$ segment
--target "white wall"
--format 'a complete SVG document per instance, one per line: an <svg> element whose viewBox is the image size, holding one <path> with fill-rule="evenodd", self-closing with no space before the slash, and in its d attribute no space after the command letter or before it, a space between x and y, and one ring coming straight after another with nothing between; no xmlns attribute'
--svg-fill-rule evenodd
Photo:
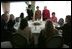
<svg viewBox="0 0 72 49"><path fill-rule="evenodd" d="M27 6L25 2L11 2L10 5L10 14L14 14L15 18L20 16L20 13L23 12L25 17L27 16L26 9Z"/></svg>

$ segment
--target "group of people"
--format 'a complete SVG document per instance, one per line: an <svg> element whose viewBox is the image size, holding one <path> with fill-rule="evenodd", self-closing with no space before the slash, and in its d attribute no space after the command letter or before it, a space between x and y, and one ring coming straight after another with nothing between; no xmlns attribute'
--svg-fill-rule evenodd
<svg viewBox="0 0 72 49"><path fill-rule="evenodd" d="M32 20L33 18L33 12L31 8L31 5L27 6L29 7L27 10L28 15L25 19L24 17L24 13L21 13L19 18L18 16L15 20L14 18L14 15L12 14L9 15L9 13L7 10L3 15L2 13L1 20L1 42L7 41L11 41L12 44L14 48L34 48L34 37L32 33L31 34L31 29L28 25L28 20ZM57 18L55 16L55 12L52 13L53 18L52 16L51 20L49 20L50 18L50 14L49 9L48 11L46 6L44 11L43 9L43 20L46 20L45 28L42 30L41 31L39 35L38 42L38 48L62 48L63 44L65 44L69 46L70 48L71 46L71 16L69 15L66 16L66 24L64 24L64 20L61 18L58 23L62 26L54 28L52 21L57 22ZM41 10L40 12L38 5L37 7L37 11L35 13L35 19L41 19ZM19 25L18 29L16 30L14 27L14 25L18 22L20 22ZM61 29L63 32L62 31L62 36L59 36L59 31L57 30Z"/></svg>
<svg viewBox="0 0 72 49"><path fill-rule="evenodd" d="M26 16L27 20L31 20L35 19L36 20L40 20L42 16L43 21L47 20L48 19L52 19L52 21L57 22L57 17L55 16L55 12L52 12L52 17L50 17L50 12L47 8L47 6L45 6L43 11L41 15L41 10L40 10L38 5L36 8L38 10L35 11L35 15L32 10L32 6L30 5L29 4L27 11L28 16L27 17Z"/></svg>
<svg viewBox="0 0 72 49"><path fill-rule="evenodd" d="M33 42L33 38L30 28L28 28L28 23L26 19L24 17L24 13L21 13L19 18L18 16L16 19L14 19L14 15L13 14L9 14L9 11L6 11L6 13L5 11L3 15L2 13L1 20L1 42L10 41L12 44L14 48L21 48L34 47L31 45L35 44ZM19 25L18 29L14 28L14 27L18 22L19 24Z"/></svg>
<svg viewBox="0 0 72 49"><path fill-rule="evenodd" d="M50 17L50 12L47 8L47 6L45 6L43 12L41 12L41 9L40 11L39 6L36 7L37 11L36 9L35 14L33 13L31 5L29 5L27 11L28 16L25 18L28 20L41 20L41 16L42 18L42 20L45 21L48 19L49 19L53 22L57 23L61 26L63 26L64 22L64 19L62 18L59 19L59 21L57 21L56 13L54 12L53 11L51 16ZM41 13L42 13L42 14L41 15Z"/></svg>

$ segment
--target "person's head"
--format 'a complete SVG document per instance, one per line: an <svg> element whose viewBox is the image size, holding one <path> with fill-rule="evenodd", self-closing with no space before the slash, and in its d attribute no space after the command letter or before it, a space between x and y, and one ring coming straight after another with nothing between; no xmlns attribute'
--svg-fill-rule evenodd
<svg viewBox="0 0 72 49"><path fill-rule="evenodd" d="M10 20L14 20L14 15L12 13L10 16Z"/></svg>
<svg viewBox="0 0 72 49"><path fill-rule="evenodd" d="M28 5L28 8L31 8L31 5Z"/></svg>
<svg viewBox="0 0 72 49"><path fill-rule="evenodd" d="M8 20L8 16L4 14L3 13L1 17L3 21L4 20L6 23Z"/></svg>
<svg viewBox="0 0 72 49"><path fill-rule="evenodd" d="M22 19L20 25L19 29L23 30L24 29L28 26L28 23L26 19Z"/></svg>
<svg viewBox="0 0 72 49"><path fill-rule="evenodd" d="M47 20L45 26L45 30L47 31L51 31L53 28L53 24L51 20Z"/></svg>
<svg viewBox="0 0 72 49"><path fill-rule="evenodd" d="M20 16L21 19L25 18L24 17L24 13L21 13Z"/></svg>
<svg viewBox="0 0 72 49"><path fill-rule="evenodd" d="M52 12L52 16L55 16L55 12Z"/></svg>
<svg viewBox="0 0 72 49"><path fill-rule="evenodd" d="M39 10L39 6L37 6L36 9Z"/></svg>
<svg viewBox="0 0 72 49"><path fill-rule="evenodd" d="M61 25L65 24L64 23L64 19L62 18L60 18L58 23Z"/></svg>
<svg viewBox="0 0 72 49"><path fill-rule="evenodd" d="M64 22L64 20L65 19L61 18L60 17L59 22Z"/></svg>
<svg viewBox="0 0 72 49"><path fill-rule="evenodd" d="M8 10L3 13L8 17L7 23L8 22L10 18L9 11Z"/></svg>
<svg viewBox="0 0 72 49"><path fill-rule="evenodd" d="M68 22L66 23L71 22L71 15L67 15L65 19L65 21Z"/></svg>
<svg viewBox="0 0 72 49"><path fill-rule="evenodd" d="M44 9L47 9L47 6L45 6Z"/></svg>

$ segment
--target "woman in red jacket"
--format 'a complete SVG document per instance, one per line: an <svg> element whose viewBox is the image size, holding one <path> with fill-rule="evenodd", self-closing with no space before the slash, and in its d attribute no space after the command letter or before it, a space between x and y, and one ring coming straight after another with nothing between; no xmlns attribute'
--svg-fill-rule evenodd
<svg viewBox="0 0 72 49"><path fill-rule="evenodd" d="M50 18L50 12L47 8L47 6L45 6L42 14L43 16L43 20L51 19Z"/></svg>

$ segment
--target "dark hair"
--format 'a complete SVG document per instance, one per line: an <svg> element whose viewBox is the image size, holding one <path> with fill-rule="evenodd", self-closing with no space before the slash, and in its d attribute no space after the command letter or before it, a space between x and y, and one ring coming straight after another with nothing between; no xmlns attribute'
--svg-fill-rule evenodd
<svg viewBox="0 0 72 49"><path fill-rule="evenodd" d="M65 17L70 20L72 18L70 17L72 16L68 15Z"/></svg>
<svg viewBox="0 0 72 49"><path fill-rule="evenodd" d="M56 13L54 12L52 12L52 15Z"/></svg>
<svg viewBox="0 0 72 49"><path fill-rule="evenodd" d="M14 15L12 14L10 14L10 20L13 19L14 19ZM13 17L13 18L12 19L12 17Z"/></svg>
<svg viewBox="0 0 72 49"><path fill-rule="evenodd" d="M3 19L5 15L6 14L2 14L1 17L1 19Z"/></svg>
<svg viewBox="0 0 72 49"><path fill-rule="evenodd" d="M28 8L31 8L31 5L28 5Z"/></svg>
<svg viewBox="0 0 72 49"><path fill-rule="evenodd" d="M20 25L19 29L20 28L22 30L28 26L28 23L26 19L22 19Z"/></svg>
<svg viewBox="0 0 72 49"><path fill-rule="evenodd" d="M21 19L24 18L24 13L21 13L20 16Z"/></svg>
<svg viewBox="0 0 72 49"><path fill-rule="evenodd" d="M12 14L10 14L10 16L15 16Z"/></svg>
<svg viewBox="0 0 72 49"><path fill-rule="evenodd" d="M67 15L66 18L66 22L70 22L71 20L71 15Z"/></svg>
<svg viewBox="0 0 72 49"><path fill-rule="evenodd" d="M39 6L35 7L38 8L39 8Z"/></svg>
<svg viewBox="0 0 72 49"><path fill-rule="evenodd" d="M64 20L65 19L61 18L58 20L64 22Z"/></svg>
<svg viewBox="0 0 72 49"><path fill-rule="evenodd" d="M4 14L2 14L1 19L2 20L8 21L6 20L8 20L8 16Z"/></svg>

